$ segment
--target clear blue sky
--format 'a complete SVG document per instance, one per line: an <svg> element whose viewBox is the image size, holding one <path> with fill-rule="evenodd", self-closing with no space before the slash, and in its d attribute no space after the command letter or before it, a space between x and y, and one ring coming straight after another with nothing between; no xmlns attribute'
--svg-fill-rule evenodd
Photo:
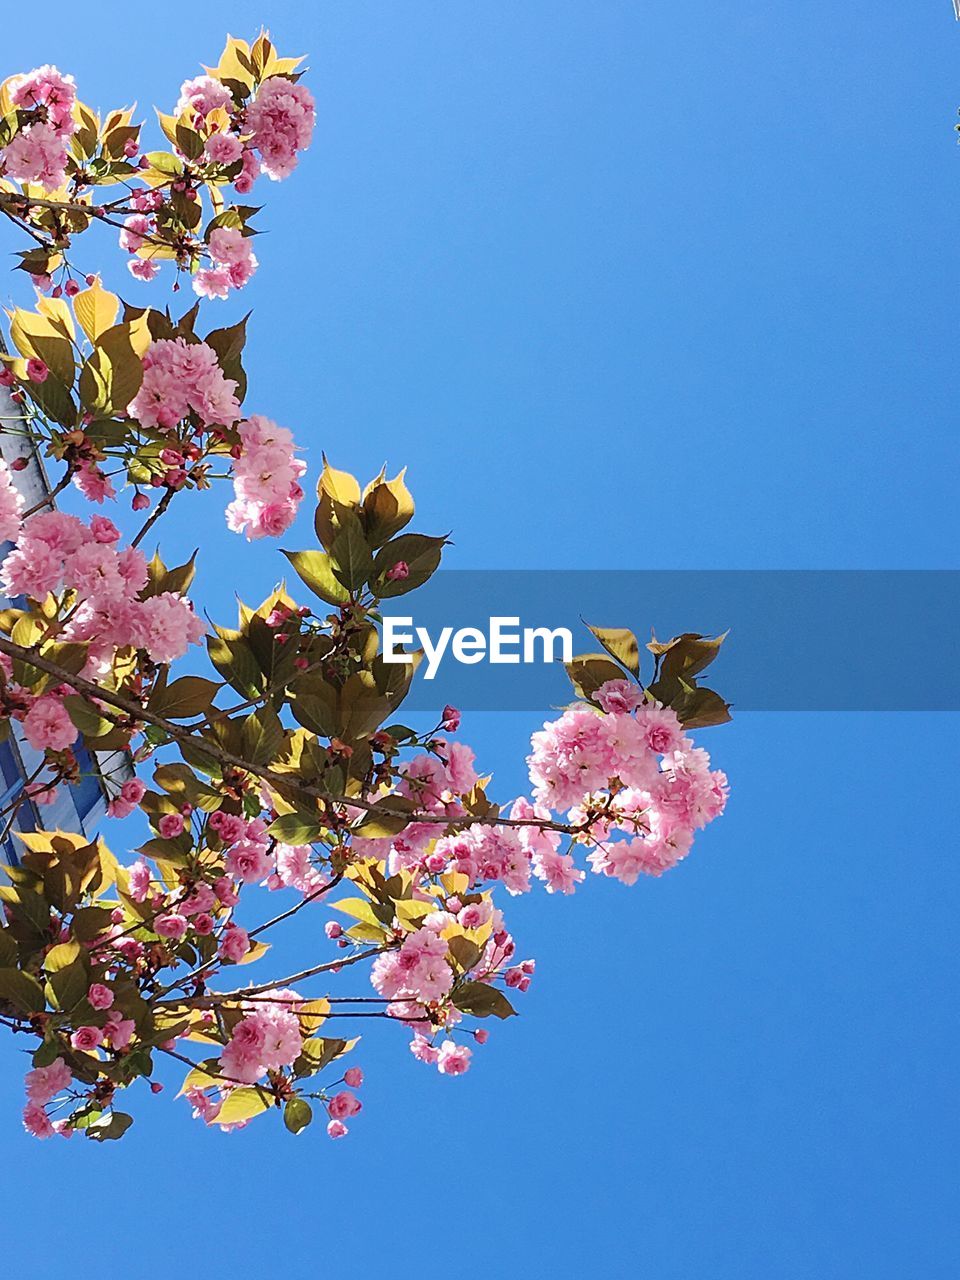
<svg viewBox="0 0 960 1280"><path fill-rule="evenodd" d="M284 52L308 52L320 120L314 147L290 182L266 186L250 348L251 406L292 427L311 453L363 472L407 462L425 530L454 529L456 567L956 567L957 104L959 36L948 1L679 0L284 4L213 0L189 8L49 2L41 12L21 5L4 18L3 75L51 60L75 74L86 100L172 106L181 79L217 56L225 30L246 35L266 20ZM956 780L960 756L951 715L746 715L704 737L735 786L730 808L678 872L632 889L594 881L570 901L535 895L512 909L520 944L540 965L520 1020L495 1031L468 1077L449 1081L415 1063L389 1027L362 1044L366 1109L342 1144L314 1129L296 1140L268 1121L226 1139L202 1130L171 1099L138 1098L136 1126L121 1144L35 1143L19 1131L20 1061L1 1057L5 1259L31 1280L102 1266L184 1274L307 1277L340 1264L411 1278L437 1266L464 1276L649 1277L653 1280L897 1280L960 1275L957 1223ZM222 527L220 494L197 522L164 533L167 558L203 540L202 595L222 617L235 590L264 595L278 573L276 553L261 547L245 557ZM464 726L506 796L521 790L523 749L535 716L478 716ZM918 620L903 666L944 654Z"/></svg>

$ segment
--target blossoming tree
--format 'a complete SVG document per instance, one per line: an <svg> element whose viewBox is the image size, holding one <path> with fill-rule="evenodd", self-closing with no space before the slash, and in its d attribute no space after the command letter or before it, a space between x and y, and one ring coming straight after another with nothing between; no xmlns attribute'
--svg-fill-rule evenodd
<svg viewBox="0 0 960 1280"><path fill-rule="evenodd" d="M379 474L365 486L325 462L317 487L314 546L283 553L295 590L282 585L256 607L241 604L236 626L205 627L190 597L193 562L171 567L142 549L161 516L229 477L228 526L249 540L284 533L300 506L304 471L290 431L245 408L244 326L201 322L200 308L244 287L255 271L253 207L239 203L259 178L286 179L311 139L315 105L296 68L263 34L251 45L231 37L217 66L183 85L172 114L157 113L170 148L145 152L129 110L100 117L78 99L72 79L49 65L8 79L0 90L0 214L28 240L18 263L35 285L35 303L8 311L10 346L0 373L18 412L0 423L59 472L50 497L25 511L13 464L0 463L0 537L10 543L0 569L10 606L0 613L0 733L18 732L41 762L0 816L7 838L24 803L42 805L79 778L77 745L130 760L144 776L105 779L113 819L141 810L153 834L137 851L117 857L102 840L49 829L15 836L20 850L0 887L0 1023L32 1051L23 1123L32 1134L119 1138L132 1121L117 1097L154 1075L159 1058L182 1064L182 1092L205 1123L232 1130L273 1108L298 1133L320 1108L333 1138L360 1109L351 1019L391 1019L417 1058L447 1076L466 1072L489 1018L506 1019L532 980L534 961L519 959L497 895L526 893L536 881L549 893L572 893L590 870L630 884L671 868L689 852L695 833L723 811L727 782L688 734L729 718L725 702L697 682L721 641L690 633L649 646L647 678L631 631L593 629L601 650L567 664L576 700L531 739L529 794L504 807L489 797L451 706L423 733L396 719L417 664L386 664L377 651L380 603L418 588L438 569L445 539L408 531L415 507L402 475ZM189 281L199 299L183 314L124 302L76 264L77 245L93 228L113 228L135 281ZM238 967L265 960L272 933L306 910L313 947L296 973L238 977ZM371 985L362 996L334 994L319 983L367 962ZM106 510L124 494L143 522L127 547ZM87 516L65 513L54 501L68 491L99 509Z"/></svg>

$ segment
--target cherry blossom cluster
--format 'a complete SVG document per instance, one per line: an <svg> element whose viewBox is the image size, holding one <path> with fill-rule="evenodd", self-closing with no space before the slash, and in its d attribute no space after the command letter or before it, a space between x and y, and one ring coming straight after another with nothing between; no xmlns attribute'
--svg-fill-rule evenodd
<svg viewBox="0 0 960 1280"><path fill-rule="evenodd" d="M62 75L56 67L47 65L16 78L6 87L21 120L18 131L0 152L0 172L23 184L35 184L47 192L56 192L65 185L69 141L76 128L73 111L76 100L76 88L72 77Z"/></svg>
<svg viewBox="0 0 960 1280"><path fill-rule="evenodd" d="M235 500L226 508L227 524L234 532L244 532L249 540L270 536L277 536L291 525L304 494L299 481L306 469L306 464L294 455L295 444L291 432L261 415L252 415L237 428L241 443L233 461Z"/></svg>
<svg viewBox="0 0 960 1280"><path fill-rule="evenodd" d="M252 250L250 238L245 236L236 228L222 227L211 232L208 242L208 250L215 266L198 270L193 280L194 291L202 297L226 299L232 289L240 289L249 281L259 264Z"/></svg>
<svg viewBox="0 0 960 1280"><path fill-rule="evenodd" d="M710 768L709 755L686 735L675 711L648 700L640 686L627 680L614 680L603 685L596 696L604 715L584 704L572 707L533 736L529 765L534 799L541 812L565 812L573 824L584 827L594 848L587 858L593 871L633 884L641 874L657 876L687 856L696 831L723 813L728 791L726 775ZM571 873L555 863L555 832L522 828L522 839L539 875L550 888L571 892ZM528 810L513 816L531 816Z"/></svg>
<svg viewBox="0 0 960 1280"><path fill-rule="evenodd" d="M84 673L95 677L109 669L117 649L129 647L142 650L156 663L166 663L183 656L189 645L199 643L206 629L187 598L168 591L141 598L149 580L146 557L136 547L118 548L120 532L109 518L95 514L88 523L58 510L35 513L25 521L16 544L0 564L0 581L9 597L27 596L38 602L50 595L61 596L71 592L68 614L61 631L65 639L86 642L89 647ZM25 718L24 729L34 746L61 750L49 739L60 735L52 728L40 728L44 723L64 725L65 715L54 711L45 696ZM36 707L45 706L42 718Z"/></svg>
<svg viewBox="0 0 960 1280"><path fill-rule="evenodd" d="M198 421L194 431L198 436L215 426L229 427L240 417L240 406L236 397L237 383L225 377L213 348L201 341L188 342L184 337L159 339L151 343L142 358L143 378L139 391L127 408L127 413L145 427L170 431L193 413Z"/></svg>

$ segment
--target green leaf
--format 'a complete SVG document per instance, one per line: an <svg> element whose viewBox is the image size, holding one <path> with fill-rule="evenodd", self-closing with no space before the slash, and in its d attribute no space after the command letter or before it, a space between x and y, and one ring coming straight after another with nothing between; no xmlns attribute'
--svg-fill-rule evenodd
<svg viewBox="0 0 960 1280"><path fill-rule="evenodd" d="M131 341L132 325L125 322L108 328L99 338L94 351L82 368L79 384L80 396L87 408L102 413L125 413L141 386L143 370L141 361Z"/></svg>
<svg viewBox="0 0 960 1280"><path fill-rule="evenodd" d="M196 131L183 124L177 124L175 131L178 150L189 160L195 160L204 153L204 140Z"/></svg>
<svg viewBox="0 0 960 1280"><path fill-rule="evenodd" d="M331 557L326 552L316 551L288 552L284 550L283 553L293 566L298 575L308 588L322 600L333 605L342 605L350 599L349 592L338 580L334 573Z"/></svg>
<svg viewBox="0 0 960 1280"><path fill-rule="evenodd" d="M49 975L74 963L83 953L78 943L71 941L58 944L51 948L44 958L42 967Z"/></svg>
<svg viewBox="0 0 960 1280"><path fill-rule="evenodd" d="M107 908L91 906L79 909L73 917L73 932L81 942L87 942L95 939L109 928L112 921L112 912Z"/></svg>
<svg viewBox="0 0 960 1280"><path fill-rule="evenodd" d="M18 949L16 941L10 932L6 929L0 929L0 966L5 967L10 967L15 966L18 955Z"/></svg>
<svg viewBox="0 0 960 1280"><path fill-rule="evenodd" d="M371 585L375 595L381 598L396 597L415 589L427 581L439 566L443 548L447 543L447 538L410 533L401 535L386 544L376 555ZM386 574L399 562L406 563L409 571L407 578L389 579Z"/></svg>
<svg viewBox="0 0 960 1280"><path fill-rule="evenodd" d="M239 632L215 626L215 634L207 636L208 655L215 668L242 697L256 698L263 690L263 676L252 649Z"/></svg>
<svg viewBox="0 0 960 1280"><path fill-rule="evenodd" d="M146 157L152 168L168 177L177 177L183 172L183 163L170 152L155 151L147 153Z"/></svg>
<svg viewBox="0 0 960 1280"><path fill-rule="evenodd" d="M46 1001L43 989L36 979L15 967L0 968L0 998L12 1004L26 1014L41 1012L46 1008Z"/></svg>
<svg viewBox="0 0 960 1280"><path fill-rule="evenodd" d="M71 721L85 737L96 738L104 736L114 728L114 723L104 717L90 700L80 694L68 694L62 700Z"/></svg>
<svg viewBox="0 0 960 1280"><path fill-rule="evenodd" d="M418 808L415 801L406 797L392 795L376 803L373 809L369 810L357 826L352 829L352 835L369 839L387 838L399 834L410 823L412 813Z"/></svg>
<svg viewBox="0 0 960 1280"><path fill-rule="evenodd" d="M480 945L461 935L456 935L448 941L448 949L462 971L466 972L473 968L483 953L483 949Z"/></svg>
<svg viewBox="0 0 960 1280"><path fill-rule="evenodd" d="M287 845L298 846L311 844L319 838L322 828L319 822L296 813L280 815L269 827L268 833L278 841Z"/></svg>
<svg viewBox="0 0 960 1280"><path fill-rule="evenodd" d="M26 389L34 403L39 407L43 414L60 425L71 428L76 425L78 414L77 408L72 399L67 388L55 374L51 373L43 383L27 382Z"/></svg>
<svg viewBox="0 0 960 1280"><path fill-rule="evenodd" d="M313 1112L308 1102L300 1097L293 1097L286 1104L284 1110L284 1124L291 1133L298 1134L304 1130L311 1122L313 1118Z"/></svg>
<svg viewBox="0 0 960 1280"><path fill-rule="evenodd" d="M114 1140L121 1138L133 1122L133 1117L126 1113L112 1111L101 1115L86 1127L86 1133L87 1137L97 1141Z"/></svg>
<svg viewBox="0 0 960 1280"><path fill-rule="evenodd" d="M294 1063L294 1072L299 1077L315 1074L344 1053L349 1048L349 1042L343 1039L324 1037L313 1037L303 1042L301 1054Z"/></svg>
<svg viewBox="0 0 960 1280"><path fill-rule="evenodd" d="M0 898L7 903L14 914L24 920L38 933L46 934L50 927L50 905L40 892L34 890L25 884L18 889L13 889L7 886L0 886Z"/></svg>
<svg viewBox="0 0 960 1280"><path fill-rule="evenodd" d="M155 692L151 697L148 704L149 709L168 719L182 719L204 714L209 710L214 698L221 687L220 683L196 676L184 676Z"/></svg>
<svg viewBox="0 0 960 1280"><path fill-rule="evenodd" d="M361 514L368 541L372 547L379 547L400 531L412 518L415 510L413 498L404 482L404 470L391 480L386 480L383 473L366 488L363 497Z"/></svg>
<svg viewBox="0 0 960 1280"><path fill-rule="evenodd" d="M495 1016L504 1019L515 1015L515 1011L508 1000L500 990L488 984L479 982L466 982L456 989L452 998L454 1005L463 1012L479 1017Z"/></svg>
<svg viewBox="0 0 960 1280"><path fill-rule="evenodd" d="M344 512L341 516L340 528L330 547L330 558L334 574L339 582L350 591L360 591L374 573L374 561L358 517L353 513Z"/></svg>
<svg viewBox="0 0 960 1280"><path fill-rule="evenodd" d="M683 691L670 703L685 728L696 728L712 726L731 721L730 706L717 692L704 687L699 687Z"/></svg>
<svg viewBox="0 0 960 1280"><path fill-rule="evenodd" d="M137 848L137 852L150 859L167 863L172 866L187 867L190 863L190 856L192 852L192 839L188 833L184 832L178 837L171 839L159 837L152 838Z"/></svg>
<svg viewBox="0 0 960 1280"><path fill-rule="evenodd" d="M225 376L238 384L236 394L238 401L242 402L246 392L247 379L242 365L241 358L246 340L246 327L249 314L232 326L212 331L203 341L216 351L220 366Z"/></svg>
<svg viewBox="0 0 960 1280"><path fill-rule="evenodd" d="M636 676L639 676L639 648L637 639L633 632L625 628L599 628L588 625L588 628L609 654Z"/></svg>
<svg viewBox="0 0 960 1280"><path fill-rule="evenodd" d="M70 1011L86 997L89 985L89 974L86 966L82 961L78 960L51 974L46 985L48 994L56 1008L64 1012Z"/></svg>
<svg viewBox="0 0 960 1280"><path fill-rule="evenodd" d="M270 704L266 704L247 717L243 724L242 738L244 759L254 764L269 764L274 761L284 741L284 730L276 712Z"/></svg>
<svg viewBox="0 0 960 1280"><path fill-rule="evenodd" d="M271 1098L258 1089L242 1087L233 1090L224 1101L215 1122L222 1126L238 1123L252 1118L267 1110L271 1104Z"/></svg>
<svg viewBox="0 0 960 1280"><path fill-rule="evenodd" d="M684 633L664 643L657 642L655 638L647 645L648 650L660 659L659 673L660 677L682 677L688 679L702 671L715 660L728 632L712 638L696 633Z"/></svg>

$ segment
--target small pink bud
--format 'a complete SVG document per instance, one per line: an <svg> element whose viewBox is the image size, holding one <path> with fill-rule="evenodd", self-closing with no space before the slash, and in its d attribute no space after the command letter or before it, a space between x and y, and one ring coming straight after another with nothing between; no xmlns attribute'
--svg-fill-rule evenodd
<svg viewBox="0 0 960 1280"><path fill-rule="evenodd" d="M409 577L410 571L409 566L406 562L401 560L395 563L386 574L387 579L391 581L403 580Z"/></svg>
<svg viewBox="0 0 960 1280"><path fill-rule="evenodd" d="M78 282L70 278L65 285L65 292L68 297L73 298L80 292L80 287Z"/></svg>
<svg viewBox="0 0 960 1280"><path fill-rule="evenodd" d="M137 511L146 510L150 505L150 501L148 497L138 491L134 496L131 503L132 510Z"/></svg>

